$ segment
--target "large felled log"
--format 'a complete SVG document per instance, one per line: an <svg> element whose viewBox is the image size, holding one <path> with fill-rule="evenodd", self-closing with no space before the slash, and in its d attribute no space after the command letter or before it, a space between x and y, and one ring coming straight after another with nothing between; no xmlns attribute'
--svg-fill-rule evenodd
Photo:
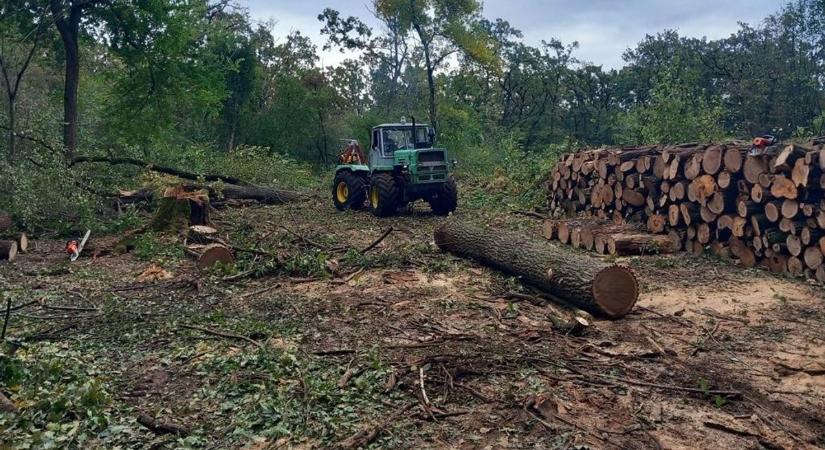
<svg viewBox="0 0 825 450"><path fill-rule="evenodd" d="M254 200L261 203L270 204L281 204L296 201L304 198L304 195L298 192L261 186L224 185L221 191L224 198L228 199L245 200Z"/></svg>
<svg viewBox="0 0 825 450"><path fill-rule="evenodd" d="M16 257L18 249L18 245L16 241L10 240L2 240L0 243L0 260L4 260L13 261Z"/></svg>
<svg viewBox="0 0 825 450"><path fill-rule="evenodd" d="M436 244L442 249L464 257L469 257L508 273L521 277L527 282L590 312L610 318L621 318L631 310L637 299L639 289L637 280L629 269L617 266L610 266L598 261L544 241L534 240L516 233L487 229L455 221L449 221L436 228L434 235Z"/></svg>

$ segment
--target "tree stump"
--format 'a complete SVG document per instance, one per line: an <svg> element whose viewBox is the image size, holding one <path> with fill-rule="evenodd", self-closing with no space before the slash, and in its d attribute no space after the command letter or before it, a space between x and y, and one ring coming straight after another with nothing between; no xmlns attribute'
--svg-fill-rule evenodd
<svg viewBox="0 0 825 450"><path fill-rule="evenodd" d="M16 241L10 240L2 240L0 243L0 259L4 259L10 262L14 261L16 257L18 250L18 245Z"/></svg>

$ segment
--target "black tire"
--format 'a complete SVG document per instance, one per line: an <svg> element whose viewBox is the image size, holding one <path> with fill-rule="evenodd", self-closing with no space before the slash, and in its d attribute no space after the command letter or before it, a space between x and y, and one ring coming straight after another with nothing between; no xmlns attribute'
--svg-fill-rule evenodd
<svg viewBox="0 0 825 450"><path fill-rule="evenodd" d="M428 201L434 214L442 216L445 216L456 210L458 197L457 187L454 179L451 176L442 186L436 196L433 197Z"/></svg>
<svg viewBox="0 0 825 450"><path fill-rule="evenodd" d="M332 194L333 202L336 208L341 211L345 210L349 208L358 210L362 208L366 199L366 183L363 178L349 171L339 171L335 177L332 186Z"/></svg>
<svg viewBox="0 0 825 450"><path fill-rule="evenodd" d="M396 211L400 203L401 197L400 187L392 175L387 173L381 173L372 175L369 196L369 201L370 209L375 216L380 217L387 217L393 215Z"/></svg>

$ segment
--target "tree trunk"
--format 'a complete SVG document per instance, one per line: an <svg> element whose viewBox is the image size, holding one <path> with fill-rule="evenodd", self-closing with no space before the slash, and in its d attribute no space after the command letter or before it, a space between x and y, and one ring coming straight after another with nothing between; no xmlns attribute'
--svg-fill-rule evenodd
<svg viewBox="0 0 825 450"><path fill-rule="evenodd" d="M75 154L77 145L78 113L77 99L80 73L79 47L78 43L79 27L82 11L82 5L69 2L68 12L61 1L55 0L49 0L55 24L60 34L64 49L65 65L64 94L64 115L63 126L65 158L69 161Z"/></svg>
<svg viewBox="0 0 825 450"><path fill-rule="evenodd" d="M225 199L250 200L254 200L266 204L281 204L296 201L305 197L302 194L297 192L261 186L240 186L227 184L223 186L222 193Z"/></svg>
<svg viewBox="0 0 825 450"><path fill-rule="evenodd" d="M16 95L9 95L8 100L8 122L9 126L8 139L8 159L11 164L16 160L17 156L16 142L17 142L15 134L16 128Z"/></svg>
<svg viewBox="0 0 825 450"><path fill-rule="evenodd" d="M621 318L631 310L638 297L638 283L632 272L627 268L607 265L564 248L509 232L484 229L450 220L435 229L435 242L440 248L464 257L469 257L508 273L521 277L531 284L593 313L610 318Z"/></svg>

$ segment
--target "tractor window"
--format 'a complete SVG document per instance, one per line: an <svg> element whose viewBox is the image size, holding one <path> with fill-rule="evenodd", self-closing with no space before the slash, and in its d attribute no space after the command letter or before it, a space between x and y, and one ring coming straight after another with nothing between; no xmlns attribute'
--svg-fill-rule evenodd
<svg viewBox="0 0 825 450"><path fill-rule="evenodd" d="M405 127L403 128L383 128L383 135L384 155L391 155L396 150L410 150L424 146L429 146L428 128L424 127L416 127L416 131L417 139L413 140L412 127Z"/></svg>

